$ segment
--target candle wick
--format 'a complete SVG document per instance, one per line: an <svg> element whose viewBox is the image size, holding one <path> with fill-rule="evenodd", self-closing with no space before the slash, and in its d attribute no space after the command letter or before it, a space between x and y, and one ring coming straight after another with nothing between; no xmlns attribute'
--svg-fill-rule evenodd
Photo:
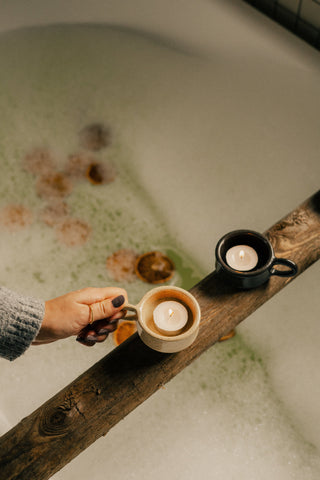
<svg viewBox="0 0 320 480"><path fill-rule="evenodd" d="M171 318L174 314L174 310L170 309L169 310L169 318Z"/></svg>

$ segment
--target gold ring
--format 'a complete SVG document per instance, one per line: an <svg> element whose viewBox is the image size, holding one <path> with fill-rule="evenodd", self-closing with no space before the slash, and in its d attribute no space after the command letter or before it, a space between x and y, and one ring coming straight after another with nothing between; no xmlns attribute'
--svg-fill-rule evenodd
<svg viewBox="0 0 320 480"><path fill-rule="evenodd" d="M92 324L94 321L93 310L91 305L87 305L89 306L90 314L90 319L89 324Z"/></svg>

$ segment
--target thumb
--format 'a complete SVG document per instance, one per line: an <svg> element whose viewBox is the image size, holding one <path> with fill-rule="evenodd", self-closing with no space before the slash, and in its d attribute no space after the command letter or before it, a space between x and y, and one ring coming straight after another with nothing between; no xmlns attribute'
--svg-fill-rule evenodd
<svg viewBox="0 0 320 480"><path fill-rule="evenodd" d="M95 321L104 319L112 316L119 311L124 304L126 300L124 295L119 295L113 298L110 298L91 304L91 308L92 314L91 319L91 323Z"/></svg>

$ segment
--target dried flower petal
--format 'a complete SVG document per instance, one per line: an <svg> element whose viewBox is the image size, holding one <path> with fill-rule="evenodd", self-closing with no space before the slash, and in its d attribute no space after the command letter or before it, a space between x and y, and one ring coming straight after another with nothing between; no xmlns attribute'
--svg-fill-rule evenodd
<svg viewBox="0 0 320 480"><path fill-rule="evenodd" d="M40 215L40 219L46 224L51 227L55 226L63 220L67 216L68 212L68 208L66 203L60 199L52 199L52 201L41 211Z"/></svg>
<svg viewBox="0 0 320 480"><path fill-rule="evenodd" d="M95 162L95 159L91 156L87 154L81 153L77 153L75 154L69 155L65 171L66 174L76 179L85 178L88 168L90 164Z"/></svg>
<svg viewBox="0 0 320 480"><path fill-rule="evenodd" d="M137 254L133 250L127 249L120 249L108 257L106 263L106 267L109 273L115 281L126 281L131 282L136 278L135 271L135 263L137 258Z"/></svg>
<svg viewBox="0 0 320 480"><path fill-rule="evenodd" d="M53 158L51 154L47 149L43 148L36 148L26 155L23 160L23 168L27 171L32 173L35 175L42 175L50 173L54 170L54 162Z"/></svg>
<svg viewBox="0 0 320 480"><path fill-rule="evenodd" d="M83 128L80 133L80 144L85 148L92 151L98 151L108 146L111 142L111 135L109 129L103 125L98 123L94 123Z"/></svg>
<svg viewBox="0 0 320 480"><path fill-rule="evenodd" d="M36 184L36 189L38 194L41 198L64 197L70 194L72 190L72 184L70 180L66 176L61 173L56 172L43 175L39 178Z"/></svg>
<svg viewBox="0 0 320 480"><path fill-rule="evenodd" d="M90 234L91 230L90 226L81 220L73 218L68 218L56 226L56 231L58 239L63 243L68 246L76 246L83 245L87 241Z"/></svg>
<svg viewBox="0 0 320 480"><path fill-rule="evenodd" d="M12 204L14 205L9 205L4 207L0 212L0 224L12 231L16 231L21 229L29 225L33 222L33 216L31 211L22 205Z"/></svg>

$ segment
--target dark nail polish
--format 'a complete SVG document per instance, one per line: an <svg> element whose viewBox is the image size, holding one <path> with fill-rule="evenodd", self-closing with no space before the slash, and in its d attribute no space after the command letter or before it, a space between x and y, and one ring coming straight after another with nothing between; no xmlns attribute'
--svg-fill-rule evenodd
<svg viewBox="0 0 320 480"><path fill-rule="evenodd" d="M105 335L110 333L110 331L106 329L102 329L96 332L98 336L99 334L99 336L101 335Z"/></svg>
<svg viewBox="0 0 320 480"><path fill-rule="evenodd" d="M118 321L119 323L119 319L117 318L115 319L114 319L110 321L109 320L109 325L113 325L117 323Z"/></svg>
<svg viewBox="0 0 320 480"><path fill-rule="evenodd" d="M113 299L112 302L113 306L116 308L120 307L124 303L125 299L123 295L119 295L119 296Z"/></svg>
<svg viewBox="0 0 320 480"><path fill-rule="evenodd" d="M87 335L84 340L85 341L92 342L96 342L97 340L96 336L92 335Z"/></svg>
<svg viewBox="0 0 320 480"><path fill-rule="evenodd" d="M77 337L76 340L83 345L90 346L94 346L96 343L96 341L91 341L86 339L88 338Z"/></svg>

